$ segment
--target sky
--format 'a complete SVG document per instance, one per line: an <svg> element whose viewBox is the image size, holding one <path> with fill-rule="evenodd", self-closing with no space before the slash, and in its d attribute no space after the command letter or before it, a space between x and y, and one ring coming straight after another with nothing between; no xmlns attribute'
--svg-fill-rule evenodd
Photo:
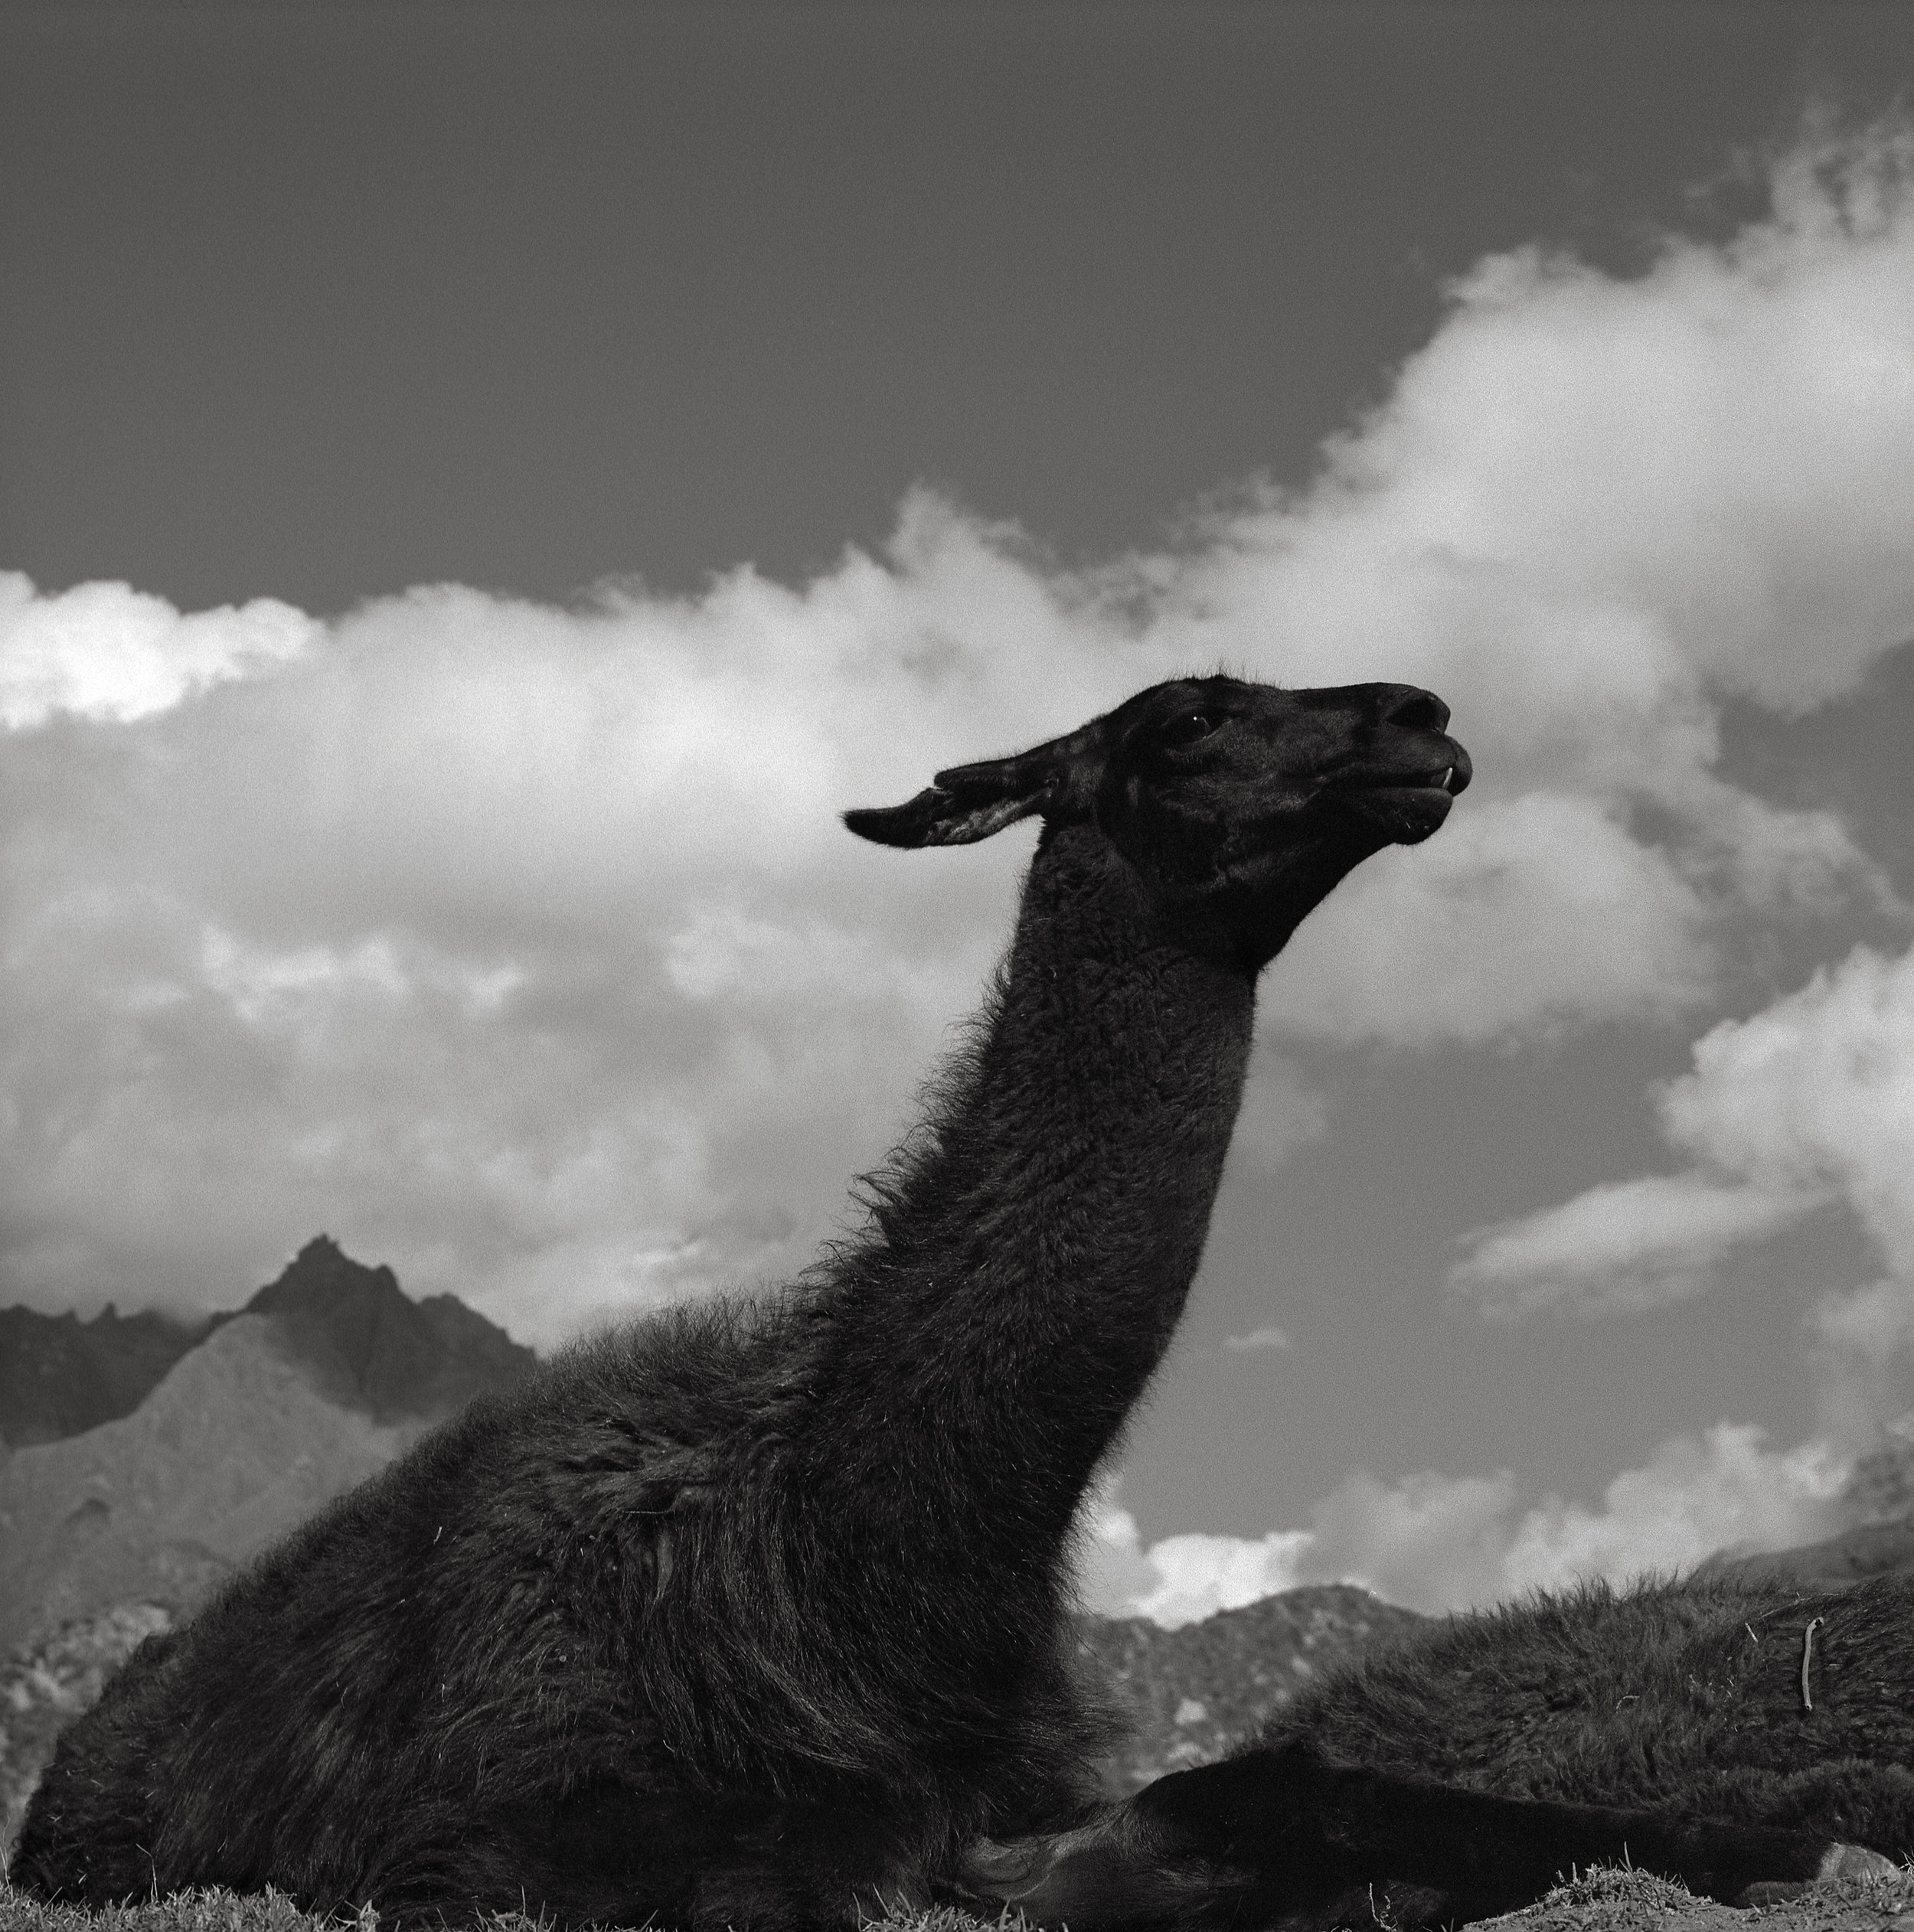
<svg viewBox="0 0 1914 1932"><path fill-rule="evenodd" d="M847 1219L846 1183L897 1139L1007 937L1029 828L962 850L884 853L842 831L841 809L902 800L941 766L1054 736L1160 677L1216 666L1298 685L1389 678L1437 689L1478 775L1436 840L1370 861L1309 922L1264 979L1252 1081L1191 1314L1093 1513L1090 1601L1175 1620L1298 1581L1348 1576L1424 1609L1824 1532L1850 1461L1914 1394L1914 17L1900 4L1478 5L96 6L0 10L0 1298L44 1310L237 1306L321 1229L419 1294L452 1291L539 1347L670 1299L786 1278Z"/></svg>

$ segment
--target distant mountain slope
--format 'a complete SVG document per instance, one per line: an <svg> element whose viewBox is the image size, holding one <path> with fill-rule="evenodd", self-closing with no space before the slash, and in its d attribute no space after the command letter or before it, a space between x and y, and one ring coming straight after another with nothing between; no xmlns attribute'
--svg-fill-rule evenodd
<svg viewBox="0 0 1914 1932"><path fill-rule="evenodd" d="M1297 1588L1171 1631L1142 1619L1082 1618L1079 1624L1079 1650L1093 1678L1109 1682L1133 1731L1106 1762L1106 1778L1117 1791L1132 1790L1168 1771L1214 1759L1316 1677L1357 1657L1432 1627L1435 1620L1390 1604L1354 1585L1334 1584Z"/></svg>
<svg viewBox="0 0 1914 1932"><path fill-rule="evenodd" d="M481 1389L505 1386L528 1374L537 1362L533 1352L449 1294L416 1302L405 1294L389 1266L368 1267L348 1257L329 1237L322 1234L307 1243L277 1279L258 1291L246 1305L245 1314L274 1317L292 1352L310 1368L318 1386L343 1405L364 1410L381 1424L449 1415Z"/></svg>
<svg viewBox="0 0 1914 1932"><path fill-rule="evenodd" d="M216 1317L204 1339L179 1355L134 1411L80 1433L15 1448L0 1461L0 1656L36 1634L131 1601L189 1611L220 1578L322 1504L381 1467L429 1425L452 1413L479 1390L515 1382L536 1365L532 1352L449 1295L416 1304L403 1294L390 1268L364 1266L321 1235L238 1314Z"/></svg>
<svg viewBox="0 0 1914 1932"><path fill-rule="evenodd" d="M1914 1571L1914 1414L1883 1428L1874 1449L1859 1457L1838 1500L1845 1524L1836 1534L1811 1544L1775 1552L1760 1552L1739 1545L1717 1552L1698 1566L1700 1572L1758 1577L1812 1591L1844 1587L1871 1576Z"/></svg>
<svg viewBox="0 0 1914 1932"><path fill-rule="evenodd" d="M1859 1524L1818 1543L1773 1552L1720 1552L1697 1565L1697 1574L1724 1574L1768 1579L1812 1591L1842 1588L1871 1576L1914 1571L1914 1525L1905 1522Z"/></svg>
<svg viewBox="0 0 1914 1932"><path fill-rule="evenodd" d="M257 1291L242 1312L276 1317L290 1352L308 1365L318 1386L344 1406L364 1410L381 1422L449 1416L481 1389L505 1385L531 1371L534 1354L449 1294L416 1302L404 1294L389 1266L367 1267L348 1256L323 1234L306 1244L276 1280ZM0 1442L18 1447L62 1440L131 1415L179 1359L234 1317L227 1312L185 1323L150 1312L122 1318L111 1306L90 1321L42 1315L20 1306L0 1311Z"/></svg>
<svg viewBox="0 0 1914 1932"><path fill-rule="evenodd" d="M152 1312L121 1317L110 1304L90 1321L81 1322L73 1314L49 1317L18 1306L0 1310L0 1441L17 1446L60 1439L129 1415L180 1358L206 1337L213 1321L181 1322Z"/></svg>
<svg viewBox="0 0 1914 1932"><path fill-rule="evenodd" d="M387 1425L329 1399L270 1318L245 1314L227 1322L179 1362L133 1415L74 1437L18 1449L0 1464L0 1654L56 1626L130 1601L186 1608L265 1543L384 1464L425 1427L422 1421Z"/></svg>
<svg viewBox="0 0 1914 1932"><path fill-rule="evenodd" d="M34 1783L51 1756L59 1731L97 1701L105 1682L145 1637L169 1627L171 1620L165 1609L149 1604L132 1603L61 1626L31 1646L0 1662L0 1855L16 1836Z"/></svg>

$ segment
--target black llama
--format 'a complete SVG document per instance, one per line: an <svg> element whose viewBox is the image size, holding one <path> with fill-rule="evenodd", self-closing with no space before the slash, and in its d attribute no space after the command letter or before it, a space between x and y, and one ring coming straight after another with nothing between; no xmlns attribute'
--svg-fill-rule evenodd
<svg viewBox="0 0 1914 1932"><path fill-rule="evenodd" d="M1365 857L1433 833L1470 773L1438 699L1399 685L1289 692L1217 677L1159 685L1068 736L1017 757L951 770L904 806L848 814L854 831L904 847L975 840L1033 814L1044 821L1007 964L969 1049L945 1078L927 1121L870 1186L868 1227L781 1295L655 1318L569 1351L525 1386L474 1405L269 1552L179 1631L147 1642L63 1741L28 1813L11 1876L30 1891L95 1904L197 1885L278 1888L320 1909L371 1903L402 1924L524 1906L556 1921L791 1932L925 1902L956 1877L965 1843L1057 1829L1088 1816L1085 1764L1099 1730L1075 1687L1063 1640L1071 1527L1083 1489L1161 1358L1192 1280L1241 1092L1257 976L1308 912ZM1763 1875L1811 1872L1824 1846L1771 1832L1757 1849ZM1501 1819L1507 1806L1465 1795L1472 1816Z"/></svg>
<svg viewBox="0 0 1914 1932"><path fill-rule="evenodd" d="M92 1903L201 1885L278 1888L319 1908L371 1902L402 1920L527 1904L561 1920L741 1929L854 1924L860 1914L926 1900L968 1839L1045 1829L1081 1816L1098 1724L1084 1709L1063 1643L1072 1525L1083 1491L1164 1353L1196 1268L1245 1076L1256 976L1311 909L1364 857L1434 832L1470 774L1437 698L1395 684L1285 691L1218 677L1159 685L1067 736L1012 759L954 769L903 806L847 814L854 832L906 848L975 840L1030 814L1044 821L1008 961L969 1049L945 1075L926 1121L869 1187L868 1227L781 1294L653 1318L567 1351L521 1390L484 1398L266 1554L180 1631L148 1641L64 1739L30 1808L11 1871L28 1889Z"/></svg>
<svg viewBox="0 0 1914 1932"><path fill-rule="evenodd" d="M1073 1832L1021 1844L972 1848L968 1875L977 1890L1018 1903L1034 1919L1092 1932L1145 1927L1394 1925L1405 1931L1494 1916L1530 1901L1569 1865L1626 1857L1732 1901L1751 1879L1756 1898L1798 1890L1759 1847L1776 1831L1824 1846L1818 1877L1885 1870L1914 1855L1914 1578L1893 1575L1813 1597L1772 1580L1704 1577L1616 1591L1598 1584L1452 1619L1438 1632L1346 1668L1301 1696L1230 1759L1167 1777Z"/></svg>

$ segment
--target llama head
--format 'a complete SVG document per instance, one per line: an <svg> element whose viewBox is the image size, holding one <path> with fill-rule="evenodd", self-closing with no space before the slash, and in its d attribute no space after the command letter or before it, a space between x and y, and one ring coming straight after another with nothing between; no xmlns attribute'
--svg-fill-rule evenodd
<svg viewBox="0 0 1914 1932"><path fill-rule="evenodd" d="M1211 928L1220 921L1260 964L1281 945L1298 919L1358 862L1390 844L1417 844L1437 830L1471 775L1468 755L1445 733L1449 709L1429 692L1388 683L1292 690L1217 676L1171 680L1149 688L1074 732L1012 757L950 768L903 805L846 813L852 831L880 843L906 847L974 842L1027 816L1041 816L1050 835L1070 826L1093 827L1130 863L1158 902Z"/></svg>

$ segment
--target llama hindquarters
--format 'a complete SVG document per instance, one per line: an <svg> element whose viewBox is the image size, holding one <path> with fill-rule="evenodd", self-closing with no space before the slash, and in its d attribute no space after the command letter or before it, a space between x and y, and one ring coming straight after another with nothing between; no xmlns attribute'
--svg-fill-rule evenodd
<svg viewBox="0 0 1914 1932"><path fill-rule="evenodd" d="M1367 1923L1370 1888L1404 1927L1488 1915L1525 1904L1571 1866L1625 1859L1729 1902L1755 1883L1799 1883L1914 1853L1914 1579L1883 1578L1850 1591L1808 1597L1773 1585L1708 1579L1615 1592L1599 1585L1453 1620L1439 1633L1334 1675L1298 1701L1230 1761L1165 1777L1078 1832L1020 1846L986 1849L971 1862L976 1890L1014 1900L1035 1917L1099 1932L1148 1925Z"/></svg>
<svg viewBox="0 0 1914 1932"><path fill-rule="evenodd" d="M1204 1928L1282 1927L1285 1932L1324 1932L1342 1926L1439 1927L1494 1917L1533 1901L1572 1867L1629 1861L1729 1902L1763 1885L1793 1889L1849 1867L1851 1849L1808 1833L1728 1824L1694 1828L1651 1813L1588 1804L1505 1798L1387 1772L1328 1764L1307 1742L1290 1742L1165 1777L1076 1831L1025 1843L976 1847L965 1869L972 1893L1013 1904L1037 1924L1099 1932L1204 1932Z"/></svg>
<svg viewBox="0 0 1914 1932"><path fill-rule="evenodd" d="M1302 1698L1266 1728L1262 1741L1272 1748L1305 1737L1331 1762L1428 1777L1495 1795L1650 1809L1693 1826L1724 1821L1800 1830L1863 1844L1897 1858L1914 1853L1914 1578L1887 1577L1813 1597L1773 1583L1705 1578L1617 1591L1599 1584L1455 1619L1436 1635L1355 1666Z"/></svg>

